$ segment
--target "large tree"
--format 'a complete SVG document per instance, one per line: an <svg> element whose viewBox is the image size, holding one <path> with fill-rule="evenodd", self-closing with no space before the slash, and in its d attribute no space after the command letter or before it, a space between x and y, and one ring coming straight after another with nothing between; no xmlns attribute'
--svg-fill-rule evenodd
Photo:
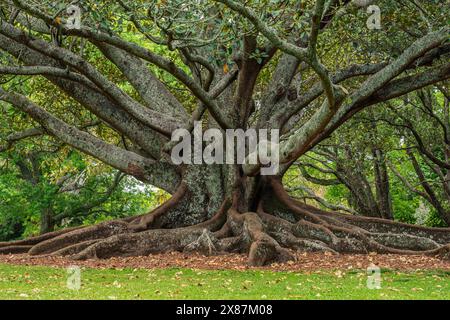
<svg viewBox="0 0 450 320"><path fill-rule="evenodd" d="M371 30L366 27L367 14L364 6L376 1L307 1L257 0L244 3L234 0L78 1L84 12L81 28L68 28L61 13L64 6L55 7L48 1L1 0L0 48L3 53L0 74L28 77L42 76L64 95L68 96L107 125L126 142L122 147L76 126L33 100L33 92L23 92L17 82L4 84L0 90L1 99L27 114L49 134L69 145L147 183L168 191L173 196L170 200L148 214L73 230L63 230L18 242L0 244L2 252L28 252L33 255L51 253L71 256L76 259L103 258L119 255L141 255L168 250L248 252L250 264L257 265L294 258L290 249L341 252L361 252L449 254L450 229L433 229L403 224L376 218L367 218L323 211L293 200L283 188L282 177L293 163L322 141L360 110L450 78L448 37L450 29L445 23L445 1L422 6L415 1L406 4L389 1L377 1L387 22L382 30ZM196 120L203 120L203 129L279 129L282 134L280 146L281 169L276 176L260 175L260 165L175 165L170 158L172 132L178 128L192 129ZM113 77L102 71L102 63L113 64L120 72L120 77Z"/></svg>

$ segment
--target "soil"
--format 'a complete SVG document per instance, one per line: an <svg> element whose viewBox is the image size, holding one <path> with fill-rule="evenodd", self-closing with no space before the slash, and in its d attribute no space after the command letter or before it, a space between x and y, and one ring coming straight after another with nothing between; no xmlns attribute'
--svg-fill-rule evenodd
<svg viewBox="0 0 450 320"><path fill-rule="evenodd" d="M320 253L295 253L297 260L284 263L275 263L262 267L248 267L248 256L241 254L228 254L213 256L206 256L195 253L168 252L146 256L128 257L116 257L108 259L93 259L82 261L75 261L59 256L35 257L24 254L6 255L0 255L0 264L27 265L62 267L74 265L100 269L111 268L117 269L130 268L156 269L169 268L185 268L215 270L249 270L256 269L260 270L306 272L325 270L339 270L364 269L373 264L381 268L406 271L423 270L450 270L450 262L429 256L419 255L379 254L374 253L366 254L342 254Z"/></svg>

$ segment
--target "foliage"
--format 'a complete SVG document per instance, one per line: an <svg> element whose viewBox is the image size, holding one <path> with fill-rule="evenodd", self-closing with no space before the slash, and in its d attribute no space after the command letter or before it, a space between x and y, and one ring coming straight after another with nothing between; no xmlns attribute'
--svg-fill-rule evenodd
<svg viewBox="0 0 450 320"><path fill-rule="evenodd" d="M161 203L161 191L144 185L131 177L125 177L113 191L110 195L105 196L115 179L116 173L110 169L74 151L70 151L62 161L59 155L44 154L40 162L40 168L43 176L37 184L23 178L14 165L5 166L1 171L0 178L0 241L16 239L39 234L41 216L44 209L51 208L57 228L87 224L92 224L107 220L144 213ZM57 185L57 181L70 173L74 173L65 185ZM91 207L85 207L90 203L94 204L99 203ZM13 163L15 159L7 159ZM56 158L62 162L57 162Z"/></svg>

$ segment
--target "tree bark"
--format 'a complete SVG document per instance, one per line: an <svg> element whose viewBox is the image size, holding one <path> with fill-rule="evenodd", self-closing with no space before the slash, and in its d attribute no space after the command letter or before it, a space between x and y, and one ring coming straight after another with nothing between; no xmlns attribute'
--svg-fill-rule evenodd
<svg viewBox="0 0 450 320"><path fill-rule="evenodd" d="M381 150L375 149L373 153L374 159L375 181L376 191L378 206L381 218L389 219L393 219L392 205L392 201L390 191L390 186L389 179L386 162L385 160L385 156Z"/></svg>
<svg viewBox="0 0 450 320"><path fill-rule="evenodd" d="M40 221L40 234L42 235L54 231L55 223L54 218L53 220L54 213L51 207L48 207L41 210Z"/></svg>

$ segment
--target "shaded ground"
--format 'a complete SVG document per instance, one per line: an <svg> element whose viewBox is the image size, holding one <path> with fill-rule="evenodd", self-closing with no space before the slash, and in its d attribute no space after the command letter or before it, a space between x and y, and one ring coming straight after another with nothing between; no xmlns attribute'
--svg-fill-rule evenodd
<svg viewBox="0 0 450 320"><path fill-rule="evenodd" d="M380 289L370 289L367 285L367 272L359 270L299 272L260 270L239 271L235 270L207 270L170 268L149 270L145 269L103 269L81 268L80 286L79 290L71 290L66 286L69 275L65 269L39 266L21 266L0 264L0 299L170 299L330 299L450 299L450 273L442 271L403 272L382 270L381 275Z"/></svg>
<svg viewBox="0 0 450 320"><path fill-rule="evenodd" d="M176 268L187 268L215 270L219 269L242 270L253 269L277 271L301 271L365 269L372 264L385 269L412 271L417 270L450 270L450 261L446 261L432 257L408 255L407 256L388 254L371 254L367 255L357 254L345 254L337 255L325 253L297 253L297 261L255 268L247 266L247 255L230 254L206 257L198 254L185 254L176 252L158 254L142 257L113 258L102 260L75 261L60 257L32 257L25 255L0 255L0 264L28 265L55 266L66 266L75 265L94 268L143 268L147 269Z"/></svg>

